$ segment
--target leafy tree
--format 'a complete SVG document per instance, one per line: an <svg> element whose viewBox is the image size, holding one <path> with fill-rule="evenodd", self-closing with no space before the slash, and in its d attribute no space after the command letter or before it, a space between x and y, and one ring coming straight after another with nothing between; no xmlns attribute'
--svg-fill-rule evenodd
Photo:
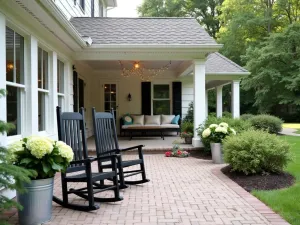
<svg viewBox="0 0 300 225"><path fill-rule="evenodd" d="M141 6L139 6L137 10L140 16L149 17L186 17L188 16L196 18L199 22L207 31L212 37L216 38L216 34L217 34L220 28L220 23L218 17L221 13L219 8L224 0L144 0Z"/></svg>
<svg viewBox="0 0 300 225"><path fill-rule="evenodd" d="M300 78L299 74L300 68L300 23L297 22L292 24L283 30L283 32L271 34L269 38L268 38L258 46L249 48L245 57L244 57L247 62L247 67L252 73L250 76L243 80L243 85L246 90L255 90L255 104L261 112L270 112L273 106L277 104L287 104L300 105Z"/></svg>
<svg viewBox="0 0 300 225"><path fill-rule="evenodd" d="M188 122L189 122L193 123L194 121L194 115L193 102L190 102L189 105L187 113L184 119L183 118L183 123Z"/></svg>
<svg viewBox="0 0 300 225"><path fill-rule="evenodd" d="M186 14L184 9L185 1L183 0L144 0L142 4L137 9L138 12L140 16L147 17L181 17L186 16Z"/></svg>
<svg viewBox="0 0 300 225"><path fill-rule="evenodd" d="M0 146L0 188L10 189L12 190L16 190L20 192L24 192L23 183L26 182L30 182L30 176L34 175L33 171L29 171L17 166L13 165L9 162L9 154L5 148ZM2 214L6 210L10 209L12 207L16 207L19 209L23 208L18 203L4 196L0 195L0 214ZM0 135L3 134L13 128L13 126L4 122L0 120ZM8 224L0 215L0 224L1 225ZM5 90L0 90L0 97L3 97L5 94Z"/></svg>

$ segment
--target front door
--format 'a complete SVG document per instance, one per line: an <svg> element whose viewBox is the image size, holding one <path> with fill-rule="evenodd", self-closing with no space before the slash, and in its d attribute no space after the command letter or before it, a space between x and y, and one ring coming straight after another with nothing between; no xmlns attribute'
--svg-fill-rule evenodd
<svg viewBox="0 0 300 225"><path fill-rule="evenodd" d="M116 83L112 83L108 82L104 84L104 108L105 112L109 112L113 109L114 114L116 122L119 122L117 121L118 115L118 109L117 92L117 85Z"/></svg>

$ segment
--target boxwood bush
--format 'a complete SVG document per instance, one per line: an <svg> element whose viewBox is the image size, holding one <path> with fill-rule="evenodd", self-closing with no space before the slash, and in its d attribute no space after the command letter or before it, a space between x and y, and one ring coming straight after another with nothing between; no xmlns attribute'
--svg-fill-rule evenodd
<svg viewBox="0 0 300 225"><path fill-rule="evenodd" d="M262 130L249 130L243 132L236 136L229 136L223 141L223 145L224 159L226 163L229 163L233 171L243 172L246 175L250 174L263 173L274 173L282 171L285 166L291 161L292 157L290 151L290 145L286 141L282 140L274 134L270 134Z"/></svg>
<svg viewBox="0 0 300 225"><path fill-rule="evenodd" d="M276 134L280 132L282 130L282 126L283 122L280 118L273 116L265 114L261 114L253 117L249 119L249 121L254 128L264 130L270 133Z"/></svg>
<svg viewBox="0 0 300 225"><path fill-rule="evenodd" d="M240 119L244 120L248 120L254 117L256 115L250 114L244 114L240 116Z"/></svg>

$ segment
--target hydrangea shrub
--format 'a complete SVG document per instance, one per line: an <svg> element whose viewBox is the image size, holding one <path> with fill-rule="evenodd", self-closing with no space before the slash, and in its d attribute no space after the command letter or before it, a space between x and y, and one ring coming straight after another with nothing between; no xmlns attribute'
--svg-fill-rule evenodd
<svg viewBox="0 0 300 225"><path fill-rule="evenodd" d="M16 165L24 168L29 169L36 171L36 175L35 179L42 179L49 178L54 176L56 172L64 172L70 163L73 159L74 155L72 148L63 142L61 141L55 141L49 138L45 137L36 136L32 136L15 142L8 146L8 150L10 153L10 161Z"/></svg>
<svg viewBox="0 0 300 225"><path fill-rule="evenodd" d="M226 123L224 122L219 123L221 124L212 124L201 133L199 134L202 138L203 139L207 140L210 143L222 143L223 139L230 135L236 135L236 131L232 128Z"/></svg>

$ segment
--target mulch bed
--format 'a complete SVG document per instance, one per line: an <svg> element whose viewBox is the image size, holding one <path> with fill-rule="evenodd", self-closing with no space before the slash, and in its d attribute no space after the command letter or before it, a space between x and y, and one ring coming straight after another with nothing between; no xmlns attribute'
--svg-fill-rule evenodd
<svg viewBox="0 0 300 225"><path fill-rule="evenodd" d="M227 166L221 169L221 171L231 179L242 187L247 191L250 192L253 190L272 190L285 188L290 186L294 184L295 180L295 178L290 174L285 172L277 173L279 174L257 175L246 175L242 173L238 172L231 172L231 166Z"/></svg>
<svg viewBox="0 0 300 225"><path fill-rule="evenodd" d="M190 152L190 156L193 157L200 159L208 160L212 160L212 157L210 152L207 152L201 149L202 150L197 150L187 151Z"/></svg>

